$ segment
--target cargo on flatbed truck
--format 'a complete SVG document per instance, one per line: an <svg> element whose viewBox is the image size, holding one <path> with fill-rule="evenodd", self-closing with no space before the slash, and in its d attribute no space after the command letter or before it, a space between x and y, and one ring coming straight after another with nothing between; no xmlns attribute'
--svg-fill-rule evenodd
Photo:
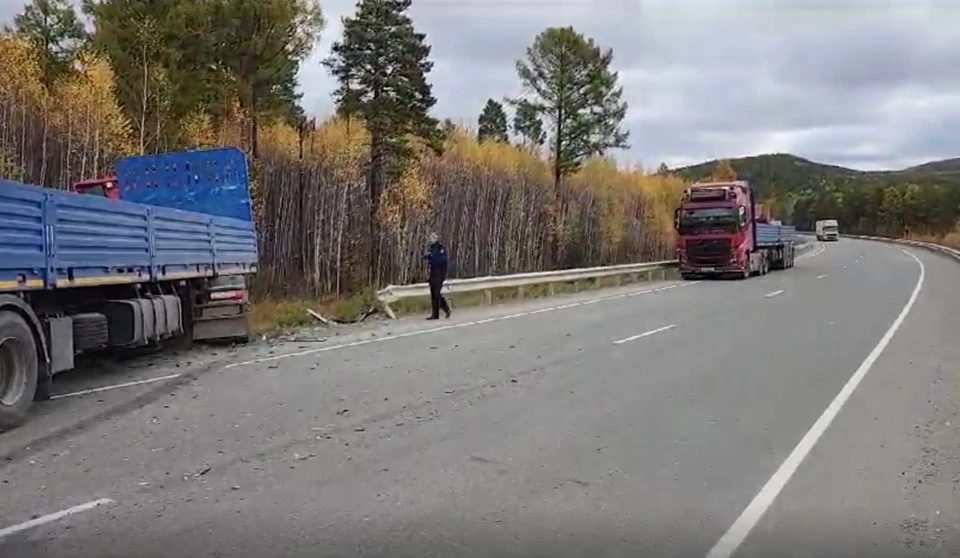
<svg viewBox="0 0 960 558"><path fill-rule="evenodd" d="M248 340L246 277L257 271L258 253L245 154L235 148L224 148L124 158L118 161L113 193L66 192L0 180L0 432L22 425L34 400L49 399L53 375L74 368L74 357L82 352L149 345L174 337Z"/></svg>
<svg viewBox="0 0 960 558"><path fill-rule="evenodd" d="M677 230L676 248L681 276L685 279L707 276L730 276L741 278L765 274L770 270L792 268L795 261L795 228L770 219L770 212L766 206L756 203L753 189L746 181L696 183L686 189L675 214L675 226Z"/></svg>

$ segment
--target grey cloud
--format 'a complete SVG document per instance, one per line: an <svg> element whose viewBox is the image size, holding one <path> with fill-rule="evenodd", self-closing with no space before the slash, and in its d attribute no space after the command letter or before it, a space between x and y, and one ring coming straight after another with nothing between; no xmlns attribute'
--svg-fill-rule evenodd
<svg viewBox="0 0 960 558"><path fill-rule="evenodd" d="M630 109L626 124L631 131L632 150L614 155L623 160L654 166L662 160L671 164L770 151L791 151L820 161L874 168L895 167L924 160L955 156L960 140L960 98L950 94L960 91L960 4L952 0L416 0L410 14L432 46L435 67L430 77L438 100L436 115L473 123L487 97L497 99L519 92L514 63L541 30L550 25L571 25L613 50ZM353 12L355 0L324 0L322 4L330 23L316 54L304 63L300 76L306 110L321 115L329 113L333 82L319 63L340 32L339 18ZM23 2L0 0L0 17L8 20Z"/></svg>
<svg viewBox="0 0 960 558"><path fill-rule="evenodd" d="M826 162L851 163L876 168L951 155L949 145L956 145L960 135L923 118L914 110L889 111L888 100L907 91L920 106L924 98L960 84L960 36L954 33L960 13L943 2L789 2L760 4L729 0L725 2L644 2L642 9L629 11L596 2L560 3L555 10L529 10L524 2L514 9L456 11L452 0L436 11L430 3L421 4L415 20L428 35L443 68L463 68L463 72L437 73L432 77L440 99L450 90L471 92L469 104L450 99L443 107L462 107L457 116L475 117L478 99L505 94L502 83L517 85L512 65L539 31L548 25L572 25L614 50L631 109L627 122L632 134L633 150L617 155L621 160L641 160L649 166L659 161L689 161L770 151L790 151ZM928 132L940 139L924 141Z"/></svg>

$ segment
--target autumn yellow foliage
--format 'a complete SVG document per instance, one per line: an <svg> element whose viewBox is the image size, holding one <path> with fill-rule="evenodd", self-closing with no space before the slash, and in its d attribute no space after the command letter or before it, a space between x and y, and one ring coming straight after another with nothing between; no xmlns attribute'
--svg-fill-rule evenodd
<svg viewBox="0 0 960 558"><path fill-rule="evenodd" d="M711 180L719 182L738 181L738 175L728 160L720 160L711 175Z"/></svg>
<svg viewBox="0 0 960 558"><path fill-rule="evenodd" d="M259 159L251 167L255 213L261 238L262 270L255 285L260 293L292 297L343 296L366 286L371 278L367 256L372 242L379 243L381 258L373 275L377 283L404 283L423 279L422 249L428 232L437 231L451 252L451 274L462 277L669 258L672 251L672 210L685 183L670 175L653 175L638 169L621 169L608 159L591 159L558 190L547 162L532 151L504 143L477 142L472 132L458 128L448 136L443 154L436 155L421 145L415 156L387 185L374 218L379 219L380 238L370 238L371 217L368 181L369 138L362 121L331 118L307 126L303 133L283 121L258 121ZM89 53L82 54L74 71L46 91L32 46L13 35L3 34L0 43L0 112L7 124L0 132L0 171L4 176L64 188L74 181L109 172L116 158L139 150L130 121L115 95L115 79L109 64ZM222 114L191 113L177 126L184 149L234 145L245 148L246 117L236 102Z"/></svg>

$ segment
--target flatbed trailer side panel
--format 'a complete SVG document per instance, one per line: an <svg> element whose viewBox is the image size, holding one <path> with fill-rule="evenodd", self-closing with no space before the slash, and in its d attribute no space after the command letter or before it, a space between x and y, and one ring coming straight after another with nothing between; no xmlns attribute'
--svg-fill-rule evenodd
<svg viewBox="0 0 960 558"><path fill-rule="evenodd" d="M16 183L0 179L0 292L30 289L43 289L45 282L46 257L44 239L44 191L37 189L26 189L16 188Z"/></svg>
<svg viewBox="0 0 960 558"><path fill-rule="evenodd" d="M0 292L40 288L61 288L154 282L232 274L247 274L256 272L258 255L256 234L253 222L46 189L0 180L0 281Z"/></svg>
<svg viewBox="0 0 960 558"><path fill-rule="evenodd" d="M756 245L758 249L766 251L766 256L771 270L782 270L792 268L795 262L795 246L796 228L791 225L756 223L757 240Z"/></svg>
<svg viewBox="0 0 960 558"><path fill-rule="evenodd" d="M790 225L782 225L762 223L755 223L756 229L756 245L758 248L767 247L777 247L788 242L793 242L796 235L795 227Z"/></svg>
<svg viewBox="0 0 960 558"><path fill-rule="evenodd" d="M86 196L50 190L44 202L47 257L46 288L63 288L150 282L151 253L150 218L147 206L92 196Z"/></svg>

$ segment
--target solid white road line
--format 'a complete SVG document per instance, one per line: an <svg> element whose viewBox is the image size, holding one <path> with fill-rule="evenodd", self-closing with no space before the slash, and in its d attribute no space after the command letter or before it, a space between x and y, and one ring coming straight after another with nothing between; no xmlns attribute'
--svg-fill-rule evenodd
<svg viewBox="0 0 960 558"><path fill-rule="evenodd" d="M177 378L183 375L178 373L164 376L129 382L84 390L51 396L50 399L54 400L96 393L140 385L162 381Z"/></svg>
<svg viewBox="0 0 960 558"><path fill-rule="evenodd" d="M655 329L614 342L614 344L621 344L625 343L649 336L665 331L678 327L674 324Z"/></svg>
<svg viewBox="0 0 960 558"><path fill-rule="evenodd" d="M57 521L66 517L94 509L99 506L114 503L113 500L106 498L99 499L43 516L15 525L0 530L0 541L4 538L22 531Z"/></svg>
<svg viewBox="0 0 960 558"><path fill-rule="evenodd" d="M922 288L925 277L925 268L922 262L913 254L904 250L900 250L916 261L920 269L919 277L911 295L900 313L880 340L830 404L786 459L729 529L708 553L706 558L730 558L766 512L819 439L827 429L868 372L890 342L915 303Z"/></svg>
<svg viewBox="0 0 960 558"><path fill-rule="evenodd" d="M699 281L689 281L656 288L599 298L551 307L460 323L380 337L365 339L347 343L249 360L226 365L224 369L239 367L290 358L338 350L344 348L360 346L433 333L512 319L525 316L584 306L604 301L621 299L686 287L699 283Z"/></svg>
<svg viewBox="0 0 960 558"><path fill-rule="evenodd" d="M826 248L825 244L818 242L818 248L816 252L799 255L794 259L798 260L802 260L807 258L811 258L819 255L824 252Z"/></svg>
<svg viewBox="0 0 960 558"><path fill-rule="evenodd" d="M765 295L765 298L771 298L779 295L783 293L785 291L782 289L769 293Z"/></svg>
<svg viewBox="0 0 960 558"><path fill-rule="evenodd" d="M817 279L821 279L827 277L827 275L826 274L822 274L817 277Z"/></svg>

